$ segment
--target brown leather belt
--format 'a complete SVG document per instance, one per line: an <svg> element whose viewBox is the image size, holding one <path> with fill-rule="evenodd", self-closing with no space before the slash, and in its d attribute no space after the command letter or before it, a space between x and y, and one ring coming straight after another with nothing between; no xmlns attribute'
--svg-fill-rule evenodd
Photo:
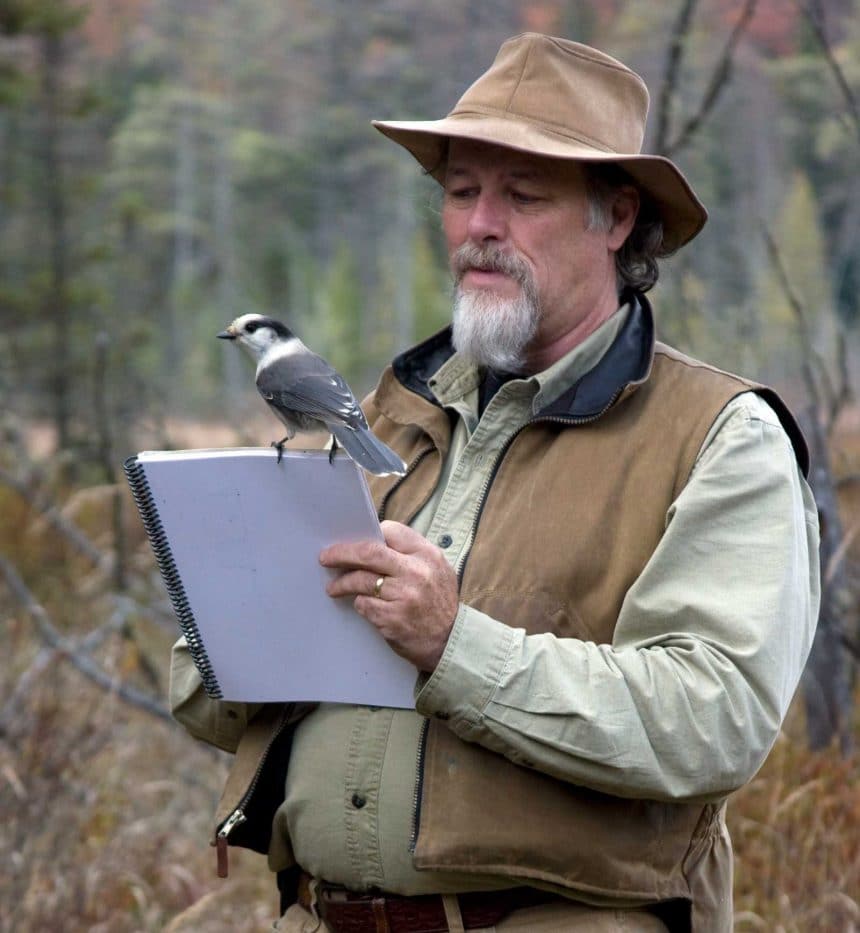
<svg viewBox="0 0 860 933"><path fill-rule="evenodd" d="M402 896L383 892L360 894L339 886L319 881L316 888L317 897L316 908L319 914L334 933L446 933L449 929L441 895ZM470 930L493 926L513 911L554 900L557 896L534 888L521 887L487 892L468 892L457 896L464 928ZM299 880L298 903L307 910L311 910L310 876L303 873Z"/></svg>

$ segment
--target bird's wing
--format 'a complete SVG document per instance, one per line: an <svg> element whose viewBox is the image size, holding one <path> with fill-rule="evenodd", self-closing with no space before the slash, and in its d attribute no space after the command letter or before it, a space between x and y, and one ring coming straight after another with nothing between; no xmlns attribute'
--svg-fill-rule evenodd
<svg viewBox="0 0 860 933"><path fill-rule="evenodd" d="M365 425L366 421L357 401L343 377L319 356L309 353L303 356L277 361L259 372L256 383L258 389L265 400L276 407L299 413L326 423L339 423L352 427Z"/></svg>

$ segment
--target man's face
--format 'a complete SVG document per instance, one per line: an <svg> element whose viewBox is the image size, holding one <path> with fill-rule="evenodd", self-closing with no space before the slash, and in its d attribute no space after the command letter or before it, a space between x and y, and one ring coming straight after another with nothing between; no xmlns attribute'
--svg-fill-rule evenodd
<svg viewBox="0 0 860 933"><path fill-rule="evenodd" d="M533 372L545 368L590 334L618 308L614 252L623 243L635 217L635 205L609 231L587 230L589 213L584 175L576 163L533 156L490 144L451 139L444 189L442 221L458 296L470 299L456 312L465 315L476 302L480 308L506 307L508 302L521 302L531 289L536 305L536 320L529 339L523 371ZM492 258L502 255L501 267Z"/></svg>

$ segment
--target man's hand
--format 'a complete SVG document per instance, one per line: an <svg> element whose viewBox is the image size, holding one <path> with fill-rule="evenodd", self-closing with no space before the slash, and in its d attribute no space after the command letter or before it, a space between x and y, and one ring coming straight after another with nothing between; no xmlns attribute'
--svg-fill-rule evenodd
<svg viewBox="0 0 860 933"><path fill-rule="evenodd" d="M320 561L323 566L343 571L340 576L328 584L327 591L331 597L353 596L356 610L376 627L392 648L422 671L431 672L439 662L458 611L459 599L456 575L440 549L409 527L398 522L384 521L381 526L386 543L369 541L336 544L320 552ZM380 577L384 582L377 588Z"/></svg>

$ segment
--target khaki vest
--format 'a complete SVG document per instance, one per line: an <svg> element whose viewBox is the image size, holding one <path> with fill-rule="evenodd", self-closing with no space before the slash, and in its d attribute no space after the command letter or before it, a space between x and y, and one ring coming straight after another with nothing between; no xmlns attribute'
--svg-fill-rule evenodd
<svg viewBox="0 0 860 933"><path fill-rule="evenodd" d="M649 376L625 387L605 413L582 422L549 419L527 426L507 449L490 486L461 581L461 600L499 620L535 632L610 644L624 595L642 571L664 532L667 511L686 483L709 428L730 398L751 389L760 390L784 417L793 436L797 430L781 403L767 390L701 364L658 344ZM427 730L415 864L424 869L492 874L558 885L592 896L678 902L672 929L731 930L732 876L731 852L724 822L724 803L695 804L619 798L557 780L454 735L443 722L432 721ZM409 523L437 483L450 435L448 416L441 408L402 387L389 369L367 409L374 432L396 449L411 467L405 478L372 478L371 487L383 517Z"/></svg>

